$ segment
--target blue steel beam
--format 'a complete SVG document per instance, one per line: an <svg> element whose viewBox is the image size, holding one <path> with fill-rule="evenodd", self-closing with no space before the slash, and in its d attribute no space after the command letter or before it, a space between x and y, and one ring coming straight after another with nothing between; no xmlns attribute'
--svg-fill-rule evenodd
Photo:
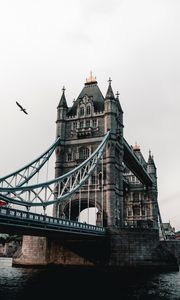
<svg viewBox="0 0 180 300"><path fill-rule="evenodd" d="M25 206L29 207L34 206L45 206L53 204L62 201L70 196L82 186L91 175L97 166L99 162L102 157L110 135L110 131L108 131L104 137L101 143L93 153L84 161L79 165L72 170L65 174L52 180L45 182L33 185L10 188L0 188L0 198L7 202ZM22 195L26 193L27 199L25 200L26 197L22 198L21 194ZM9 196L13 193L13 197Z"/></svg>
<svg viewBox="0 0 180 300"><path fill-rule="evenodd" d="M50 148L49 148L42 154L28 164L27 164L21 168L5 176L1 177L0 178L0 185L6 185L6 187L10 187L11 188L19 186L19 187L22 186L30 180L36 173L40 171L40 170L50 157L54 151L58 144L59 146L60 142L60 138L56 138L58 139L52 144Z"/></svg>

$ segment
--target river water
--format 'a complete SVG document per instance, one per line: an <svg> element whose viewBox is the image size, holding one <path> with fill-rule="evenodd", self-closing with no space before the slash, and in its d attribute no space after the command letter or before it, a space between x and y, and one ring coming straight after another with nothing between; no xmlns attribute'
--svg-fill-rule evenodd
<svg viewBox="0 0 180 300"><path fill-rule="evenodd" d="M11 258L4 258L0 257L0 300L29 299L48 299L52 300L67 299L100 299L105 298L121 300L134 299L140 299L147 300L152 299L156 300L160 299L167 300L180 299L180 272L152 273L126 273L118 274L103 272L95 272L91 270L73 269L69 269L57 267L26 268L16 267L12 267L12 262Z"/></svg>

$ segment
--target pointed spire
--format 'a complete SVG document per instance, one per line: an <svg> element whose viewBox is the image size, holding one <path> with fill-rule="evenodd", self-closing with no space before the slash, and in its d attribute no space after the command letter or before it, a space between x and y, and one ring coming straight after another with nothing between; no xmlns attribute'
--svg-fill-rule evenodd
<svg viewBox="0 0 180 300"><path fill-rule="evenodd" d="M151 154L151 150L149 150L148 164L150 164L155 165L153 155Z"/></svg>
<svg viewBox="0 0 180 300"><path fill-rule="evenodd" d="M65 87L63 86L62 90L62 94L58 107L59 109L59 107L68 108L67 102L65 96Z"/></svg>
<svg viewBox="0 0 180 300"><path fill-rule="evenodd" d="M109 82L108 91L107 89L106 97L104 98L109 99L115 99L115 98L111 85L111 81L112 81L110 77L108 81Z"/></svg>
<svg viewBox="0 0 180 300"><path fill-rule="evenodd" d="M116 99L119 109L119 110L122 114L123 112L120 102L119 97L120 94L117 90L116 95Z"/></svg>

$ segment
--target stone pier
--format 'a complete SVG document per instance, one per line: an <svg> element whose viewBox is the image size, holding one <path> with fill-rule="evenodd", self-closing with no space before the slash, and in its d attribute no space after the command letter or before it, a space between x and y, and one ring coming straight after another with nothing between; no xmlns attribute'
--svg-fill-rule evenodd
<svg viewBox="0 0 180 300"><path fill-rule="evenodd" d="M175 254L174 248L166 243L159 241L158 231L154 230L136 229L127 229L108 229L106 238L91 240L76 239L75 236L72 240L55 239L43 237L24 236L21 250L17 255L13 257L13 265L16 266L38 266L49 265L74 266L92 267L103 268L111 270L120 270L126 268L134 268L150 270L155 269L179 270L178 260Z"/></svg>

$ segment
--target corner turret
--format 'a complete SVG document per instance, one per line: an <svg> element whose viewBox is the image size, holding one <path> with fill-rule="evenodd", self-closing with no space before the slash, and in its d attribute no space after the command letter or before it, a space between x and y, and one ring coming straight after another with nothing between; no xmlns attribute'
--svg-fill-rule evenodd
<svg viewBox="0 0 180 300"><path fill-rule="evenodd" d="M108 132L106 131L111 130L112 133L116 133L117 125L116 117L117 109L116 100L112 89L111 82L112 81L109 77L108 83L109 81L109 84L105 98L104 104L105 106L105 132Z"/></svg>
<svg viewBox="0 0 180 300"><path fill-rule="evenodd" d="M57 108L68 108L67 102L65 96L65 87L63 87L62 90L62 94L59 104Z"/></svg>
<svg viewBox="0 0 180 300"><path fill-rule="evenodd" d="M63 87L62 91L62 95L58 105L57 108L57 122L56 120L57 127L57 131L56 135L57 137L61 137L61 139L64 139L65 137L66 123L66 119L68 108L68 107L65 95L65 87Z"/></svg>
<svg viewBox="0 0 180 300"><path fill-rule="evenodd" d="M149 151L149 155L147 165L147 172L148 172L150 176L156 180L157 176L156 167L154 161L153 154L152 156L150 149Z"/></svg>

